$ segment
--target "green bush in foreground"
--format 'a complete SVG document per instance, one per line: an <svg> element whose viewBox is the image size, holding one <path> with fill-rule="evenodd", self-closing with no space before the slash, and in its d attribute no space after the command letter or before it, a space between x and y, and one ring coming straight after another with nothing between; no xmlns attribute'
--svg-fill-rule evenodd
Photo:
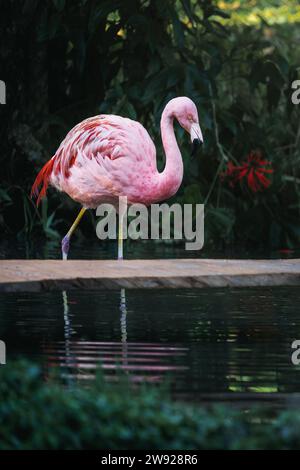
<svg viewBox="0 0 300 470"><path fill-rule="evenodd" d="M108 385L99 377L90 389L77 385L69 389L52 381L44 383L40 368L24 362L20 362L0 368L0 449L177 449L233 449L256 448L300 448L300 412L283 412L270 421L267 411L257 410L246 413L235 411L223 406L206 409L175 402L161 396L161 391L150 387L134 390L128 385Z"/></svg>

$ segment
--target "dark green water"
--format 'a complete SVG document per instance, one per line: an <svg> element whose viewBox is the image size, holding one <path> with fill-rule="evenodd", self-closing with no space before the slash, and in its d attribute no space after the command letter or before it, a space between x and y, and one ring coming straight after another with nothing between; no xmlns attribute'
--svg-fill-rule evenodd
<svg viewBox="0 0 300 470"><path fill-rule="evenodd" d="M121 291L77 291L36 294L1 294L0 299L0 338L7 343L7 368L14 357L31 358L42 362L46 378L52 367L59 367L62 373L85 379L91 379L96 369L101 363L108 379L112 379L119 366L135 381L170 382L172 390L178 394L198 401L205 393L212 397L216 394L226 394L232 402L238 397L251 395L251 399L261 392L268 394L300 392L300 369L291 363L291 344L294 339L300 339L300 295L298 287L278 288L261 288L186 290L127 290L121 297Z"/></svg>
<svg viewBox="0 0 300 470"><path fill-rule="evenodd" d="M124 242L124 255L126 259L154 259L177 258L236 258L245 259L250 258L254 259L269 258L300 258L300 251L283 251L278 250L274 251L248 251L243 248L239 248L235 244L231 246L221 247L212 249L207 243L202 250L189 251L185 250L184 243L179 243L172 241L150 240L146 241L136 241L128 240ZM0 241L0 259L61 259L61 253L60 240L51 241L44 239L29 239L22 238L15 240ZM117 245L116 241L99 241L95 235L83 240L76 239L72 240L69 254L69 259L116 259L117 255Z"/></svg>

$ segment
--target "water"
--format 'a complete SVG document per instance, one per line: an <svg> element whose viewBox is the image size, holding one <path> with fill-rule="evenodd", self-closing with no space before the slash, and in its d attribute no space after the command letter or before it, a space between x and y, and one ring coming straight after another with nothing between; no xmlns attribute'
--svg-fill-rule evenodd
<svg viewBox="0 0 300 470"><path fill-rule="evenodd" d="M230 259L234 258L245 259L249 258L253 259L272 258L300 258L300 251L280 250L267 252L265 251L248 251L243 247L238 248L236 244L216 249L206 244L201 251L192 250L186 251L184 243L179 242L155 240L140 241L126 240L124 243L124 257L127 259L148 259L183 258L215 258ZM21 238L12 240L2 240L0 243L0 259L61 259L61 249L60 240L48 240L44 238L41 239ZM81 240L76 239L72 240L69 255L69 259L117 259L117 241L99 241L95 235L88 238Z"/></svg>
<svg viewBox="0 0 300 470"><path fill-rule="evenodd" d="M90 380L101 363L107 380L115 380L120 367L134 382L169 383L174 396L200 401L228 401L235 403L246 401L284 400L300 390L300 368L291 363L291 344L294 339L300 339L300 296L298 287L270 288L208 289L167 290L75 291L68 292L0 294L0 338L7 344L7 363L16 357L28 358L42 362L45 378L54 367L58 367L61 374L73 379Z"/></svg>

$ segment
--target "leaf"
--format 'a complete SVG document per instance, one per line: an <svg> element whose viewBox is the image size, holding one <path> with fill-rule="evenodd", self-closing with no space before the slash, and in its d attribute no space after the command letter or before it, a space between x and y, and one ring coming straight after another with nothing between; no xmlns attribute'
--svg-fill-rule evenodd
<svg viewBox="0 0 300 470"><path fill-rule="evenodd" d="M137 119L137 114L135 110L133 105L129 102L128 101L124 104L123 108L125 115L134 120Z"/></svg>
<svg viewBox="0 0 300 470"><path fill-rule="evenodd" d="M184 37L183 26L176 13L174 12L172 19L173 28L174 34L175 42L179 49L182 49L184 44Z"/></svg>
<svg viewBox="0 0 300 470"><path fill-rule="evenodd" d="M221 233L224 235L228 235L231 231L235 222L235 216L233 210L226 208L216 208L210 207L206 211L205 223L207 223L212 226L214 231Z"/></svg>
<svg viewBox="0 0 300 470"><path fill-rule="evenodd" d="M273 82L270 82L267 86L267 93L268 107L271 112L274 108L276 108L279 102L281 94L281 89L275 86L274 86Z"/></svg>
<svg viewBox="0 0 300 470"><path fill-rule="evenodd" d="M0 200L7 203L11 203L12 201L11 197L9 196L8 192L1 188L0 189Z"/></svg>
<svg viewBox="0 0 300 470"><path fill-rule="evenodd" d="M267 76L271 82L272 81L273 85L279 88L283 86L285 81L283 76L278 66L275 62L269 60L264 63L263 71L266 78Z"/></svg>
<svg viewBox="0 0 300 470"><path fill-rule="evenodd" d="M57 10L57 11L61 12L64 9L65 5L65 0L52 0L52 1L54 5Z"/></svg>

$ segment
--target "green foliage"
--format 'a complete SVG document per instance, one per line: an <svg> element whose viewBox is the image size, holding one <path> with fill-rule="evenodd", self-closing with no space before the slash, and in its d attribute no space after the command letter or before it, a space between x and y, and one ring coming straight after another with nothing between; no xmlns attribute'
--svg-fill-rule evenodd
<svg viewBox="0 0 300 470"><path fill-rule="evenodd" d="M41 369L32 363L21 361L0 368L0 421L0 449L172 449L297 449L300 445L299 430L300 414L296 411L279 412L275 418L265 408L252 410L247 412L235 411L225 406L215 406L211 408L203 408L172 401L158 388L148 386L136 389L129 384L106 384L101 375L87 388L77 384L67 388L51 379L44 383Z"/></svg>
<svg viewBox="0 0 300 470"><path fill-rule="evenodd" d="M231 13L230 18L225 22L228 24L233 24L238 25L242 24L251 25L258 25L264 22L266 22L271 25L275 24L294 23L300 23L300 6L298 0L225 0L219 0L218 5L222 8Z"/></svg>
<svg viewBox="0 0 300 470"><path fill-rule="evenodd" d="M28 198L30 187L38 170L53 153L69 128L85 117L102 112L125 115L142 122L156 142L159 168L163 167L163 153L159 133L159 121L164 104L174 96L187 95L197 103L206 144L198 161L192 163L189 158L188 138L179 130L178 138L184 159L185 175L182 187L177 197L180 202L193 201L206 203L207 239L213 244L235 242L246 247L265 248L271 244L273 248L294 247L299 245L300 186L299 127L300 108L291 103L291 83L297 77L298 59L297 45L299 37L298 27L284 22L270 26L267 17L253 25L243 21L230 22L230 14L237 11L236 2L181 0L101 0L45 1L26 0L21 9L18 0L11 0L1 12L0 44L1 78L8 83L7 104L0 109L4 119L0 129L2 179L0 196L3 200L0 222L7 232L42 230L51 238L68 226L62 219L73 218L74 204L52 193L48 213L51 218L48 223L38 213ZM260 148L275 170L271 187L255 194L241 184L233 188L219 178L229 161L239 164L255 148ZM251 14L246 2L240 2L241 14ZM264 2L256 2L258 9L267 7ZM281 6L274 1L271 6L275 10Z"/></svg>

